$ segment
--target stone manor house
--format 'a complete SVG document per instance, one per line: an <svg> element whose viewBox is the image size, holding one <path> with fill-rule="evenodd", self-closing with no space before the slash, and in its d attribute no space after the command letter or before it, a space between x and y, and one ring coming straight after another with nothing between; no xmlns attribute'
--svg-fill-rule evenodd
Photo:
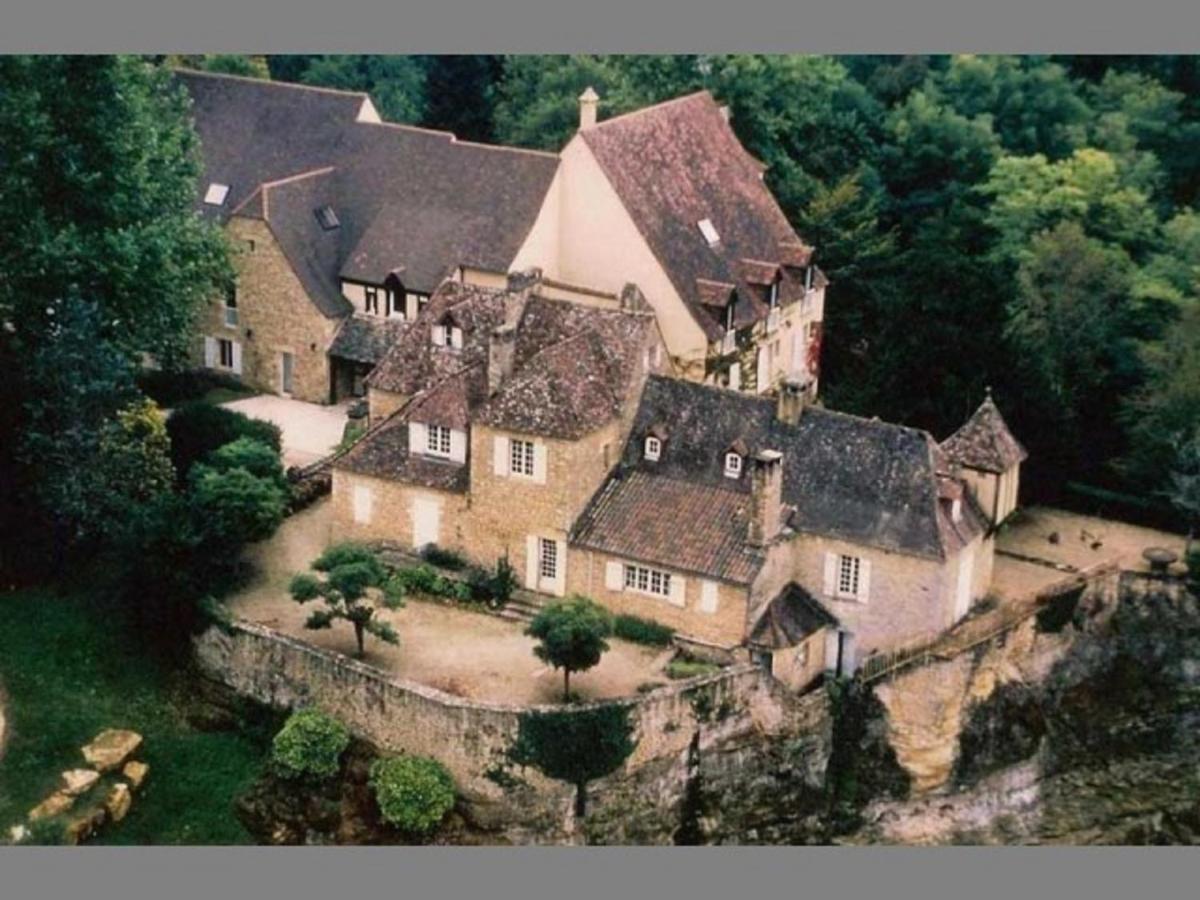
<svg viewBox="0 0 1200 900"><path fill-rule="evenodd" d="M197 351L204 365L235 375L257 388L319 403L363 393L365 378L397 335L397 326L415 319L444 279L500 288L509 272L540 268L546 289L595 301L636 283L658 318L667 350L680 377L762 393L786 377L801 377L816 396L825 280L763 182L764 165L746 153L711 94L700 92L609 120L597 121L598 97L590 89L580 99L580 127L559 154L459 141L453 134L382 122L367 95L207 73L180 71L176 75L190 94L204 165L198 209L227 229L239 253L237 283L208 310Z"/></svg>
<svg viewBox="0 0 1200 900"><path fill-rule="evenodd" d="M1016 506L1020 464L1026 455L989 397L958 431L940 443L924 431L833 412L816 403L825 280L762 182L763 167L735 139L724 110L702 92L598 123L594 91L580 97L580 129L559 155L473 144L439 132L382 123L365 95L181 71L191 95L206 166L199 208L225 226L241 248L237 286L215 302L203 327L203 361L261 388L318 402L367 395L369 432L334 464L332 501L336 536L417 548L436 543L489 567L506 557L527 589L551 597L582 593L612 608L669 624L694 650L724 659L754 657L787 684L802 688L824 671L852 672L865 656L936 635L963 617L990 588L995 529Z"/></svg>

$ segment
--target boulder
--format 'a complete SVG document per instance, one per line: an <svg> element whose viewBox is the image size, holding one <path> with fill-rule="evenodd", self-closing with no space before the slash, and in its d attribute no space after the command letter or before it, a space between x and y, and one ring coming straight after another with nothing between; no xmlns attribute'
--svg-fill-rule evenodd
<svg viewBox="0 0 1200 900"><path fill-rule="evenodd" d="M108 729L102 732L89 744L82 748L83 755L88 762L102 773L117 769L135 753L142 743L142 736L136 732L127 730Z"/></svg>
<svg viewBox="0 0 1200 900"><path fill-rule="evenodd" d="M92 788L100 778L99 772L91 769L74 769L61 772L61 791L73 797L78 797Z"/></svg>
<svg viewBox="0 0 1200 900"><path fill-rule="evenodd" d="M90 809L67 824L65 832L67 842L71 844L79 844L91 836L103 826L109 814L104 806L98 806Z"/></svg>
<svg viewBox="0 0 1200 900"><path fill-rule="evenodd" d="M57 815L69 809L74 804L74 797L63 791L57 791L49 796L29 813L29 819L32 821Z"/></svg>
<svg viewBox="0 0 1200 900"><path fill-rule="evenodd" d="M122 774L129 784L133 790L139 789L148 773L149 769L148 764L136 760L127 762L122 770Z"/></svg>
<svg viewBox="0 0 1200 900"><path fill-rule="evenodd" d="M113 822L120 822L129 811L132 801L132 797L129 785L119 782L113 786L105 800L105 808Z"/></svg>

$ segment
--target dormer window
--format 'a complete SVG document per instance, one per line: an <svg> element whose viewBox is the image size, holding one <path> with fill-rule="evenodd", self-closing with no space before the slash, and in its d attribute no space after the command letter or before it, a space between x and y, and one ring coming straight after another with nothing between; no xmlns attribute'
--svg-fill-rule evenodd
<svg viewBox="0 0 1200 900"><path fill-rule="evenodd" d="M379 315L379 291L378 287L369 285L364 287L364 311L369 314Z"/></svg>
<svg viewBox="0 0 1200 900"><path fill-rule="evenodd" d="M323 230L328 231L334 230L340 227L340 222L331 206L325 205L314 210L314 214Z"/></svg>
<svg viewBox="0 0 1200 900"><path fill-rule="evenodd" d="M738 479L742 473L743 459L737 452L731 451L725 454L724 463L724 477Z"/></svg>
<svg viewBox="0 0 1200 900"><path fill-rule="evenodd" d="M427 453L431 455L449 458L451 454L451 429L445 426L427 425Z"/></svg>
<svg viewBox="0 0 1200 900"><path fill-rule="evenodd" d="M704 218L697 223L699 229L709 247L715 247L720 241L720 236L710 219Z"/></svg>
<svg viewBox="0 0 1200 900"><path fill-rule="evenodd" d="M436 346L448 347L452 349L461 349L463 345L463 333L460 327L450 324L441 324L432 326L432 343Z"/></svg>
<svg viewBox="0 0 1200 900"><path fill-rule="evenodd" d="M229 186L218 182L212 182L208 187L204 198L204 202L209 205L220 206L224 205L229 191Z"/></svg>
<svg viewBox="0 0 1200 900"><path fill-rule="evenodd" d="M644 458L651 461L657 461L660 459L662 444L659 438L652 436L647 436L645 440L644 449Z"/></svg>

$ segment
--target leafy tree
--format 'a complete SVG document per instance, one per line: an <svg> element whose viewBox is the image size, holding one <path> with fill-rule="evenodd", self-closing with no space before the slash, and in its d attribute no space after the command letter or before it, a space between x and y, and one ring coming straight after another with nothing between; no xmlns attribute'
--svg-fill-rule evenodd
<svg viewBox="0 0 1200 900"><path fill-rule="evenodd" d="M1012 357L1018 361L1024 401L1021 411L1027 437L1046 463L1061 472L1094 472L1088 460L1111 458L1119 448L1113 402L1135 379L1138 358L1127 328L1132 265L1126 252L1086 236L1079 224L1066 222L1034 238L1018 272L1016 294L1008 308L1005 334Z"/></svg>
<svg viewBox="0 0 1200 900"><path fill-rule="evenodd" d="M259 55L227 54L194 54L192 55L171 55L166 58L166 64L172 67L185 67L212 72L264 79L269 79L271 75L266 57Z"/></svg>
<svg viewBox="0 0 1200 900"><path fill-rule="evenodd" d="M205 464L208 468L221 472L241 468L258 478L274 483L282 489L286 487L286 479L278 451L267 444L254 438L243 436L220 447L207 456Z"/></svg>
<svg viewBox="0 0 1200 900"><path fill-rule="evenodd" d="M597 665L609 646L605 638L612 634L612 616L606 609L586 597L574 596L566 600L553 603L543 608L524 632L540 641L533 651L538 658L564 672L564 702L570 698L569 681L570 673L585 671Z"/></svg>
<svg viewBox="0 0 1200 900"><path fill-rule="evenodd" d="M167 421L167 428L171 443L171 456L179 477L184 478L194 464L204 459L217 449L244 437L266 445L277 451L281 448L281 431L272 423L248 417L237 411L200 401L185 404L174 411Z"/></svg>
<svg viewBox="0 0 1200 900"><path fill-rule="evenodd" d="M482 142L493 141L493 117L495 98L495 86L503 70L503 57L492 55L434 55L425 58L426 84L426 105L421 124L430 128L449 131L463 139Z"/></svg>
<svg viewBox="0 0 1200 900"><path fill-rule="evenodd" d="M130 510L147 504L171 490L175 481L175 473L169 455L170 444L162 412L153 401L142 398L130 403L101 429L97 462L95 469L99 481L98 492L99 500L94 511L100 517L97 523L99 529L118 527Z"/></svg>
<svg viewBox="0 0 1200 900"><path fill-rule="evenodd" d="M406 832L417 835L427 835L437 827L454 806L455 792L453 779L446 767L434 758L406 755L378 759L371 766L369 780L384 820Z"/></svg>
<svg viewBox="0 0 1200 900"><path fill-rule="evenodd" d="M1121 461L1121 470L1133 485L1144 490L1156 490L1176 461L1177 447L1186 441L1200 419L1200 302L1193 300L1162 340L1144 344L1140 352L1146 369L1145 381L1125 401L1122 417L1129 439L1129 451Z"/></svg>
<svg viewBox="0 0 1200 900"><path fill-rule="evenodd" d="M397 55L329 55L312 58L300 76L301 81L306 84L369 93L383 120L400 123L418 123L424 118L426 106L425 68L420 57Z"/></svg>
<svg viewBox="0 0 1200 900"><path fill-rule="evenodd" d="M1197 425L1188 437L1176 441L1176 461L1169 477L1168 497L1173 506L1186 518L1189 528L1186 556L1190 563L1192 552L1192 540L1196 525L1200 520L1200 425Z"/></svg>
<svg viewBox="0 0 1200 900"><path fill-rule="evenodd" d="M222 471L201 464L194 467L189 479L189 496L201 524L202 532L211 544L235 547L270 537L282 521L286 511L286 495L277 483L254 475L241 467Z"/></svg>
<svg viewBox="0 0 1200 900"><path fill-rule="evenodd" d="M343 544L331 548L313 563L313 568L326 574L323 580L306 573L297 574L291 581L290 592L297 602L303 604L317 598L324 600L325 608L312 611L305 625L311 629L328 629L335 620L341 619L351 623L354 629L359 659L364 655L364 636L368 633L387 643L398 645L399 638L391 624L375 617L375 607L367 601L368 590L375 590L382 594L384 603L391 610L403 605L403 592L398 582L389 575L374 553L361 545Z"/></svg>
<svg viewBox="0 0 1200 900"><path fill-rule="evenodd" d="M272 742L271 762L281 776L288 779L326 779L338 774L342 754L350 744L350 733L341 721L325 713L312 708L297 710L291 714Z"/></svg>

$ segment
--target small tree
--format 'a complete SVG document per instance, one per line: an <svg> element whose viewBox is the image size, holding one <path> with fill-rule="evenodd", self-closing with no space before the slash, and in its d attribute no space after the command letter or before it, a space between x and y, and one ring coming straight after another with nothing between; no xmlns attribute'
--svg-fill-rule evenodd
<svg viewBox="0 0 1200 900"><path fill-rule="evenodd" d="M609 648L606 638L612 633L612 616L607 610L588 598L576 595L566 600L548 605L534 619L524 633L540 640L534 651L536 657L564 671L564 700L570 700L569 681L571 672L582 672L594 667Z"/></svg>
<svg viewBox="0 0 1200 900"><path fill-rule="evenodd" d="M398 645L399 638L391 624L375 618L375 607L366 601L369 590L380 591L386 607L396 609L403 605L403 590L398 580L389 575L374 553L361 545L345 543L330 548L312 564L314 569L325 574L324 580L307 573L295 574L290 585L291 596L300 604L321 597L327 606L311 613L304 626L310 629L328 629L336 619L343 619L353 624L357 645L357 658L364 656L364 637L367 632L387 643Z"/></svg>
<svg viewBox="0 0 1200 900"><path fill-rule="evenodd" d="M189 496L201 527L210 543L215 547L226 545L234 546L265 539L273 533L282 521L286 510L286 497L282 488L271 480L260 478L239 467L220 472L205 465L196 465L191 474Z"/></svg>
<svg viewBox="0 0 1200 900"><path fill-rule="evenodd" d="M276 449L260 440L251 437L243 436L220 447L209 455L204 464L210 468L220 471L228 471L235 468L242 468L257 477L271 481L281 487L286 486L286 479L279 453Z"/></svg>
<svg viewBox="0 0 1200 900"><path fill-rule="evenodd" d="M416 755L378 759L370 769L370 782L384 820L408 833L426 835L438 826L454 805L455 791L451 775L441 763L431 758Z"/></svg>

